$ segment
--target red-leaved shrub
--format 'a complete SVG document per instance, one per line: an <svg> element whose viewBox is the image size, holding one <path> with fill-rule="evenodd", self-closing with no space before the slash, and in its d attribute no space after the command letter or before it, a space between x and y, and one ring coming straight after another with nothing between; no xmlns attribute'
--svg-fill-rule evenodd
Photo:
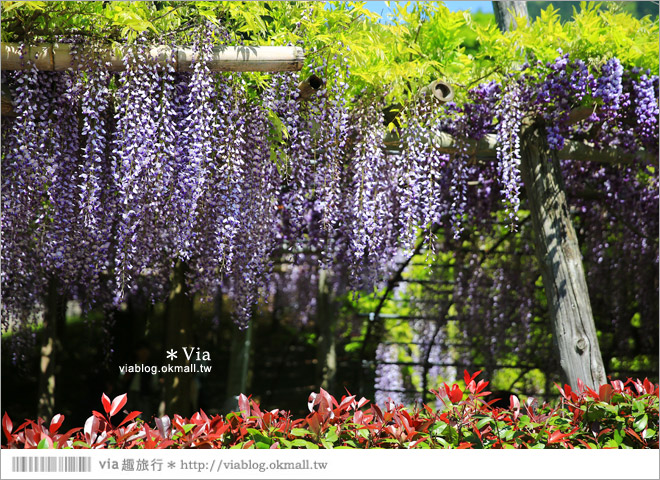
<svg viewBox="0 0 660 480"><path fill-rule="evenodd" d="M288 412L280 410L262 411L257 403L244 395L239 396L239 412L209 417L202 409L188 419L180 416L156 418L154 427L138 418L139 412L129 412L118 425L112 421L126 403L127 395L123 394L111 401L104 393L101 399L105 414L94 410L83 426L58 433L64 421L64 415L55 415L47 427L44 420L27 420L15 429L7 413L2 418L3 448L329 448L658 448L658 422L659 386L647 380L614 380L595 391L579 382L577 392L567 385L557 386L562 396L557 405L542 404L532 397L523 402L511 394L509 409L495 408L485 401L487 381L474 381L480 372L464 373L465 388L445 384L437 391L432 391L445 406L437 411L427 405L410 410L391 401L380 406L350 394L339 401L323 389L310 395L308 401L309 415L294 420Z"/></svg>

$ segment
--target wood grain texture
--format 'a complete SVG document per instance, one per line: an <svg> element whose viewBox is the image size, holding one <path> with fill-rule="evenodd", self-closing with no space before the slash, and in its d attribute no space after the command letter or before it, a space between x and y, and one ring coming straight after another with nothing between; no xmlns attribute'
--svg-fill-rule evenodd
<svg viewBox="0 0 660 480"><path fill-rule="evenodd" d="M210 71L255 71L268 72L301 70L304 62L304 52L302 48L290 46L217 46L213 50L212 57L208 64ZM0 47L1 70L20 70L28 68L26 60L31 58L38 70L49 71L59 71L84 68L71 54L71 44L49 44L30 46L22 55L20 44L2 43ZM190 47L175 48L160 45L149 47L148 59L152 62L163 67L169 62L173 64L176 71L189 71L197 56ZM111 71L125 71L124 53L128 47L115 47L93 52L106 66Z"/></svg>
<svg viewBox="0 0 660 480"><path fill-rule="evenodd" d="M599 347L579 245L570 214L557 156L549 149L544 131L535 126L525 128L522 134L521 169L534 229L535 249L540 266L553 328L554 340L558 352L564 380L573 387L577 389L577 380L581 379L585 385L595 388L607 381Z"/></svg>

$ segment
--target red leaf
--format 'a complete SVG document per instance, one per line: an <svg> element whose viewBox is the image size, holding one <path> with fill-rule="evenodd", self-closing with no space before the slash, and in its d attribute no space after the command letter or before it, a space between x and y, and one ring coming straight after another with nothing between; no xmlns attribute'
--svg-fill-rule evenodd
<svg viewBox="0 0 660 480"><path fill-rule="evenodd" d="M120 426L132 420L142 413L143 412L138 411L134 411L130 413L126 416L126 418L118 425Z"/></svg>
<svg viewBox="0 0 660 480"><path fill-rule="evenodd" d="M454 384L452 389L448 394L449 398L452 403L456 403L460 401L462 399L463 395L463 391L459 388L457 384Z"/></svg>
<svg viewBox="0 0 660 480"><path fill-rule="evenodd" d="M49 430L50 433L52 434L56 432L62 424L65 418L64 415L58 414L57 413L52 419L50 423Z"/></svg>
<svg viewBox="0 0 660 480"><path fill-rule="evenodd" d="M366 423L365 419L365 415L363 411L359 410L355 412L353 419L354 423L358 424L363 425Z"/></svg>
<svg viewBox="0 0 660 480"><path fill-rule="evenodd" d="M476 393L478 393L482 391L489 383L489 382L484 380L480 380L477 384L476 389Z"/></svg>
<svg viewBox="0 0 660 480"><path fill-rule="evenodd" d="M321 416L318 412L314 412L307 417L307 422L309 426L311 431L317 435L319 435L321 431Z"/></svg>
<svg viewBox="0 0 660 480"><path fill-rule="evenodd" d="M555 387L559 390L562 397L568 400L569 399L565 391L565 389L560 386L556 383L554 383Z"/></svg>
<svg viewBox="0 0 660 480"><path fill-rule="evenodd" d="M562 390L559 386L560 391L566 400L572 401L573 402L577 402L578 398L576 394L573 391L569 384L564 384L564 388Z"/></svg>
<svg viewBox="0 0 660 480"><path fill-rule="evenodd" d="M244 412L245 417L250 415L250 406L248 397L241 393L238 398L239 411Z"/></svg>
<svg viewBox="0 0 660 480"><path fill-rule="evenodd" d="M395 411L396 407L396 405L394 401L389 397L388 398L384 403L385 408L388 413Z"/></svg>
<svg viewBox="0 0 660 480"><path fill-rule="evenodd" d="M552 432L552 433L549 438L548 443L555 443L559 441L567 436L566 434L562 434L560 430L559 430Z"/></svg>
<svg viewBox="0 0 660 480"><path fill-rule="evenodd" d="M340 404L339 405L339 409L342 410L348 408L354 403L355 397L356 396L350 396L343 398Z"/></svg>
<svg viewBox="0 0 660 480"><path fill-rule="evenodd" d="M590 387L586 386L586 390L593 399L600 400L599 394L592 389Z"/></svg>
<svg viewBox="0 0 660 480"><path fill-rule="evenodd" d="M101 420L104 420L105 422L106 416L101 413L93 409L92 414Z"/></svg>
<svg viewBox="0 0 660 480"><path fill-rule="evenodd" d="M611 400L613 392L613 387L608 384L604 384L599 387L599 394L600 400L604 402L608 402Z"/></svg>
<svg viewBox="0 0 660 480"><path fill-rule="evenodd" d="M12 438L11 437L11 433L13 428L12 420L11 422L9 415L5 412L2 419L2 425L3 431L8 439Z"/></svg>
<svg viewBox="0 0 660 480"><path fill-rule="evenodd" d="M251 409L251 414L252 416L256 416L260 419L262 419L263 415L263 414L260 409L258 404L252 400L250 401Z"/></svg>
<svg viewBox="0 0 660 480"><path fill-rule="evenodd" d="M308 398L308 408L310 412L314 412L314 407L316 400L317 395L315 392L311 392Z"/></svg>
<svg viewBox="0 0 660 480"><path fill-rule="evenodd" d="M510 395L510 408L514 413L514 422L519 417L520 413L520 403L518 397L515 395Z"/></svg>
<svg viewBox="0 0 660 480"><path fill-rule="evenodd" d="M555 443L560 441L567 437L569 437L575 433L579 428L580 427L575 427L572 431L564 434L562 434L560 430L557 430L553 432L552 433L549 437L548 443Z"/></svg>
<svg viewBox="0 0 660 480"><path fill-rule="evenodd" d="M443 383L443 386L446 393L446 396L449 397L450 393L450 388L448 384L447 383Z"/></svg>
<svg viewBox="0 0 660 480"><path fill-rule="evenodd" d="M577 380L577 387L579 392L582 393L584 392L585 388L585 386L583 382L579 377Z"/></svg>
<svg viewBox="0 0 660 480"><path fill-rule="evenodd" d="M640 443L646 444L632 428L628 427L626 427L625 432L630 435L634 436Z"/></svg>
<svg viewBox="0 0 660 480"><path fill-rule="evenodd" d="M613 380L611 383L614 389L617 393L619 392L623 392L624 390L624 385L622 381L620 380Z"/></svg>
<svg viewBox="0 0 660 480"><path fill-rule="evenodd" d="M470 375L467 370L464 370L464 382L466 386L469 384L472 379Z"/></svg>
<svg viewBox="0 0 660 480"><path fill-rule="evenodd" d="M588 449L592 449L592 446L585 441L579 438L575 439L583 445Z"/></svg>
<svg viewBox="0 0 660 480"><path fill-rule="evenodd" d="M79 427L71 429L64 434L58 435L55 438L57 439L59 447L64 447L70 436L74 433L82 429L82 427Z"/></svg>
<svg viewBox="0 0 660 480"><path fill-rule="evenodd" d="M98 430L100 422L98 418L94 414L86 420L84 427L84 435L87 443L91 446L97 435Z"/></svg>
<svg viewBox="0 0 660 480"><path fill-rule="evenodd" d="M653 384L647 379L649 378L645 378L643 383L645 392L648 394L653 394L655 390L655 388Z"/></svg>
<svg viewBox="0 0 660 480"><path fill-rule="evenodd" d="M110 412L111 407L111 403L109 397L104 393L103 393L101 398L104 409L106 413L106 414Z"/></svg>
<svg viewBox="0 0 660 480"><path fill-rule="evenodd" d="M376 415L382 423L384 421L384 417L382 411L378 405L374 403L372 406L372 408Z"/></svg>
<svg viewBox="0 0 660 480"><path fill-rule="evenodd" d="M427 439L424 437L422 437L409 446L410 449L416 448L418 444L419 444L425 441Z"/></svg>
<svg viewBox="0 0 660 480"><path fill-rule="evenodd" d="M109 412L110 417L111 417L118 413L122 407L126 404L127 400L127 394L125 393L114 398L110 409Z"/></svg>

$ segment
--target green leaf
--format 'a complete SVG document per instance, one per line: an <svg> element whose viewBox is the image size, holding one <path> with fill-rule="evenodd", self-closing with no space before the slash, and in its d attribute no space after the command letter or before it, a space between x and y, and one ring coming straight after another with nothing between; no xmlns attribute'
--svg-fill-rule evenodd
<svg viewBox="0 0 660 480"><path fill-rule="evenodd" d="M291 430L291 434L298 437L310 436L313 434L309 430L301 428L292 428Z"/></svg>
<svg viewBox="0 0 660 480"><path fill-rule="evenodd" d="M3 14L5 14L19 7L25 6L31 10L44 10L46 2L40 1L18 1L12 2L8 1L6 2L2 2L2 6Z"/></svg>
<svg viewBox="0 0 660 480"><path fill-rule="evenodd" d="M648 423L648 416L645 414L635 419L633 426L633 427L636 432L640 432L646 428Z"/></svg>
<svg viewBox="0 0 660 480"><path fill-rule="evenodd" d="M289 135L288 130L286 126L281 120L277 114L271 109L267 109L268 118L271 124L271 135L276 141L280 142L284 139L288 139Z"/></svg>
<svg viewBox="0 0 660 480"><path fill-rule="evenodd" d="M395 439L391 438L383 438L378 441L381 444L399 444L399 441Z"/></svg>
<svg viewBox="0 0 660 480"><path fill-rule="evenodd" d="M278 436L277 441L280 443L281 447L281 448L285 448L287 449L291 448L291 441L284 438L279 438Z"/></svg>
<svg viewBox="0 0 660 480"><path fill-rule="evenodd" d="M605 444L601 445L601 448L607 447L608 448L617 448L619 447L619 443L617 443L615 439L609 438Z"/></svg>
<svg viewBox="0 0 660 480"><path fill-rule="evenodd" d="M308 449L317 449L319 448L317 444L308 441L303 439L296 439L291 442L292 447L302 447Z"/></svg>
<svg viewBox="0 0 660 480"><path fill-rule="evenodd" d="M328 441L324 439L321 439L321 443L325 449L333 449L334 447L333 443Z"/></svg>
<svg viewBox="0 0 660 480"><path fill-rule="evenodd" d="M483 418L477 422L477 429L481 430L484 427L490 423L492 419L489 417L485 417Z"/></svg>
<svg viewBox="0 0 660 480"><path fill-rule="evenodd" d="M625 437L625 434L622 429L615 429L613 433L613 439L617 445L618 446L622 444Z"/></svg>
<svg viewBox="0 0 660 480"><path fill-rule="evenodd" d="M363 342L361 341L357 341L355 342L350 342L345 345L344 350L349 353L358 351L362 348Z"/></svg>
<svg viewBox="0 0 660 480"><path fill-rule="evenodd" d="M49 447L46 438L43 438L39 443L37 447L39 449L49 449Z"/></svg>
<svg viewBox="0 0 660 480"><path fill-rule="evenodd" d="M338 437L337 430L336 428L329 428L325 436L325 440L326 440L333 443L337 441Z"/></svg>

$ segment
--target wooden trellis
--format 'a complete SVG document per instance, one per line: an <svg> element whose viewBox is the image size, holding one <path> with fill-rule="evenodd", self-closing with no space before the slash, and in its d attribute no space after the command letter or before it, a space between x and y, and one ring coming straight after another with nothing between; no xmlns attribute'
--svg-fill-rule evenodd
<svg viewBox="0 0 660 480"><path fill-rule="evenodd" d="M596 338L587 290L576 237L568 211L557 162L558 158L579 158L609 163L627 163L640 160L650 163L657 163L657 159L644 152L629 155L619 151L595 151L590 145L569 141L566 149L551 155L536 125L530 124L523 127L523 159L521 170L530 204L537 241L536 245L556 334L566 329L571 335L557 339L562 346L562 367L570 384L575 386L577 375L588 385L594 387L605 378ZM250 46L214 47L208 66L211 71L252 71L269 72L302 70L305 54L300 47ZM2 43L0 54L1 70L18 70L26 68L25 59L30 58L38 70L61 71L79 67L77 57L71 54L71 45L57 44L30 46L22 54L21 45ZM147 59L158 65L172 64L176 71L188 71L196 59L192 47L153 46L148 49ZM126 46L101 51L98 57L110 71L120 71L126 68L124 57ZM473 155L479 158L495 158L496 138L490 135L470 145ZM494 2L503 29L509 28L508 9L525 2ZM456 140L447 135L433 139L434 147L449 152L456 151ZM323 84L315 79L300 88L320 88ZM7 105L3 96L3 115L10 111L11 105ZM398 145L397 139L390 139L389 148ZM559 284L573 287L567 291ZM548 205L547 198L552 198L554 203ZM450 93L439 91L444 97ZM431 91L436 95L435 84Z"/></svg>
<svg viewBox="0 0 660 480"><path fill-rule="evenodd" d="M215 46L207 66L212 71L268 72L297 71L302 70L304 59L304 52L302 48L293 46ZM51 71L63 71L70 68L77 69L81 67L79 55L72 55L72 44L46 44L27 47L23 54L20 44L2 43L0 53L1 70L20 70L28 68L25 60L30 58L38 70ZM164 45L148 47L147 60L161 67L171 64L176 71L189 71L197 56L191 47L174 48ZM121 46L114 48L94 49L94 55L111 71L125 71L126 65L124 58L127 50L132 47Z"/></svg>

